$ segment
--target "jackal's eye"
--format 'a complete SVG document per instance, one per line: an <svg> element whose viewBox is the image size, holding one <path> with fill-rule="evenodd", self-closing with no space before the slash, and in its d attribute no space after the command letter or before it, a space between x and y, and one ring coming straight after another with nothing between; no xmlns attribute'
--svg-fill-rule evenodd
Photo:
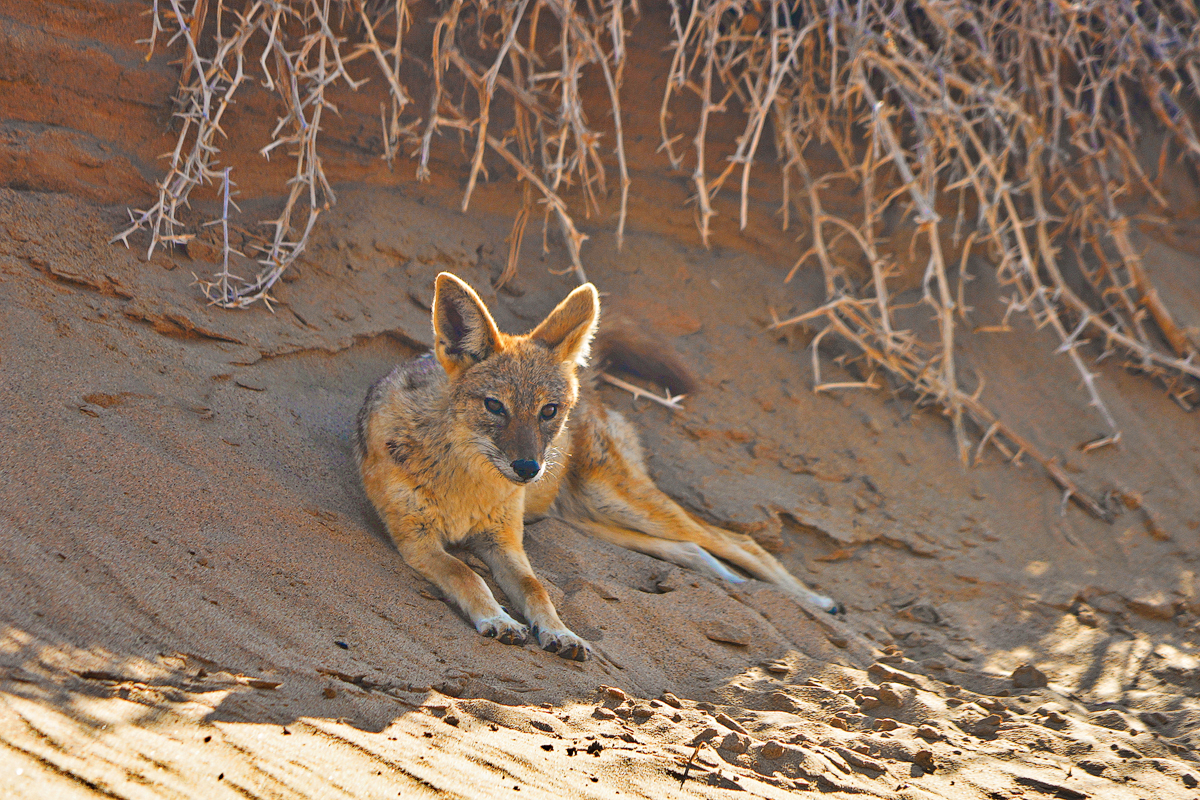
<svg viewBox="0 0 1200 800"><path fill-rule="evenodd" d="M557 404L548 404L543 406L539 415L542 420L547 421L552 419L556 416L558 409Z"/></svg>
<svg viewBox="0 0 1200 800"><path fill-rule="evenodd" d="M495 415L503 415L506 413L504 404L495 398L487 397L484 401L485 408L491 413Z"/></svg>

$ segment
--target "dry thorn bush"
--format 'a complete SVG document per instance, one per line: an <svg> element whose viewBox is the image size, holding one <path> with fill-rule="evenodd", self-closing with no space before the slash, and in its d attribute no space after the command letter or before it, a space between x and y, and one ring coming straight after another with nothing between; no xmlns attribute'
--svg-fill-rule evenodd
<svg viewBox="0 0 1200 800"><path fill-rule="evenodd" d="M740 176L740 225L747 223L749 177L769 119L781 178L785 228L795 207L808 226L797 268L814 259L823 273L827 298L822 306L774 325L823 324L812 347L831 331L861 352L867 374L879 369L948 413L963 464L990 444L1014 460L1026 454L1041 463L1070 499L1106 520L1113 510L1075 485L1060 465L986 407L956 372L954 333L967 317L962 290L969 263L991 263L1007 292L1007 316L1021 312L1053 330L1076 368L1105 429L1085 450L1116 443L1121 435L1080 348L1089 341L1100 345L1100 359L1118 353L1129 366L1159 378L1182 406L1197 401L1197 342L1178 326L1145 272L1130 236L1130 198L1146 196L1166 210L1161 178L1171 161L1200 162L1196 87L1200 78L1200 20L1192 2L1035 2L1031 0L769 0L697 0L688 7L672 0L675 54L661 117L663 139L674 164L684 156L671 132L670 108L677 93L692 92L702 106L692 144L699 230L707 242L715 197L731 177ZM893 297L899 255L887 245L898 219L916 226L908 254L924 254L923 301L933 310L940 335L931 342L896 327ZM747 121L733 155L719 171L706 164L707 120L736 99ZM862 201L857 214L832 214L821 201L839 183ZM1137 155L1146 138L1161 140L1155 180ZM840 169L818 175L809 162L816 147L832 151ZM843 248L854 250L869 267L870 278L855 286ZM980 432L973 444L966 423Z"/></svg>
<svg viewBox="0 0 1200 800"><path fill-rule="evenodd" d="M673 52L660 115L663 149L673 168L691 167L699 231L707 245L721 191L736 187L740 226L747 225L751 173L755 166L779 174L783 227L802 224L801 251L792 272L814 261L824 278L825 303L774 326L805 325L818 329L812 343L817 391L846 385L821 383L816 347L831 333L852 344L867 378L852 385L878 387L878 371L948 414L962 463L979 458L989 445L1014 461L1026 454L1041 464L1069 498L1103 519L1114 510L1076 485L1061 466L981 402L982 377L972 391L955 364L955 334L970 318L962 297L970 269L995 269L1009 317L1021 313L1053 331L1078 374L1104 429L1084 449L1115 445L1121 436L1087 360L1112 356L1162 382L1181 407L1198 402L1197 337L1179 327L1141 264L1129 229L1145 203L1170 211L1162 176L1176 163L1200 167L1200 16L1193 1L1021 0L669 0ZM575 273L583 280L580 233L562 195L570 186L582 194L585 213L599 211L615 161L620 201L618 244L624 231L628 185L620 100L627 28L638 20L637 0L393 0L245 0L154 0L148 44L183 42L178 137L157 201L116 238L147 229L151 248L189 239L178 215L196 186L220 183L225 268L201 287L212 303L232 308L269 300L271 287L304 247L318 214L334 201L316 145L332 87L383 79L390 103L381 107L383 156L390 166L405 149L426 179L434 137L458 131L470 170L462 205L466 210L489 152L514 171L525 187L501 283L514 275L524 229L538 202L562 232ZM263 154L283 151L296 160L287 198L253 277L230 274L227 230L232 180L218 160L226 113L238 90L252 75L277 94L285 109ZM938 331L928 340L897 323L896 293L910 287L901 267L915 258L925 261L918 283ZM580 88L586 70L603 78L608 104L591 115L612 117L610 139L589 123ZM711 141L712 115L737 112L746 123L735 143ZM678 112L685 93L697 100L698 113ZM829 198L857 197L856 212ZM430 36L413 37L414 26L427 24ZM905 225L916 231L906 243L897 233ZM733 154L714 166L712 150ZM422 75L418 93L404 83ZM418 54L413 40L433 43Z"/></svg>
<svg viewBox="0 0 1200 800"><path fill-rule="evenodd" d="M184 245L193 235L179 217L197 187L220 183L226 227L231 184L228 172L218 164L230 107L247 81L256 80L277 96L285 110L260 154L286 153L296 164L281 214L267 223L274 231L256 259L261 268L254 277L230 274L226 244L223 272L200 285L211 303L239 309L260 301L270 304L270 290L305 247L317 216L337 201L322 166L318 143L324 116L338 113L330 94L340 85L355 89L371 77L387 82L389 106L380 107L384 158L390 166L402 149L409 148L421 179L428 178L433 137L446 130L458 131L473 142L470 175L461 207L466 211L489 150L509 165L528 186L510 241L510 258L501 282L513 276L525 226L539 199L562 231L576 275L586 281L579 249L587 237L578 231L561 193L573 183L582 192L586 210L596 210L608 189L608 169L601 152L602 133L590 126L579 91L583 69L596 65L606 81L614 130L620 201L618 242L623 235L629 179L624 152L619 94L624 57L625 15L637 13L636 0L578 3L573 0L520 0L504 3L472 0L426 3L415 0L252 0L237 4L223 0L153 0L148 48L181 42L184 50L177 97L179 132L153 207L131 212L132 224L115 238L126 243L136 230L150 232L149 252L161 245ZM427 77L428 106L420 110L404 80L406 62L417 62L418 73ZM429 54L414 54L404 38L431 13L432 45ZM490 123L496 99L501 97L512 128L501 136Z"/></svg>

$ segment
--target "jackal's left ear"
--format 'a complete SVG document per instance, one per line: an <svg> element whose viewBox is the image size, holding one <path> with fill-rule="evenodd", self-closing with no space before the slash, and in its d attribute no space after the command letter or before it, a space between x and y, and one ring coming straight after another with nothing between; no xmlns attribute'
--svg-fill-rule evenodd
<svg viewBox="0 0 1200 800"><path fill-rule="evenodd" d="M561 362L572 362L581 366L586 364L592 339L598 326L599 304L596 289L590 282L574 290L529 334L529 338L543 342Z"/></svg>
<svg viewBox="0 0 1200 800"><path fill-rule="evenodd" d="M437 276L433 306L433 328L436 356L451 377L461 370L486 359L499 349L500 334L494 321L483 302L471 287L451 273L443 272Z"/></svg>

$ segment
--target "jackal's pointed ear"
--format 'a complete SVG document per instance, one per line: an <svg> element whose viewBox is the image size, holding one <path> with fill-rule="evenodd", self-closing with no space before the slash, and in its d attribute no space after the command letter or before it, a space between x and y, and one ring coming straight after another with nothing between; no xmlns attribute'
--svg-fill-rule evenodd
<svg viewBox="0 0 1200 800"><path fill-rule="evenodd" d="M589 354L591 341L597 328L599 315L599 303L596 289L590 282L574 290L529 334L529 338L542 342L563 362L572 362L581 366L585 365Z"/></svg>
<svg viewBox="0 0 1200 800"><path fill-rule="evenodd" d="M470 286L451 273L441 272L436 279L433 307L433 329L436 357L451 377L461 370L486 359L499 349L500 339L498 328L483 302Z"/></svg>

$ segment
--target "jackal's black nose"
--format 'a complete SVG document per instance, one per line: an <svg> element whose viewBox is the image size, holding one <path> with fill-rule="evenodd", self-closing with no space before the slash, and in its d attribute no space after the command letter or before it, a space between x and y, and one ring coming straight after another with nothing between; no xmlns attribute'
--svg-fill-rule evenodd
<svg viewBox="0 0 1200 800"><path fill-rule="evenodd" d="M523 481L528 481L534 478L538 474L540 467L537 461L526 459L512 461L510 466L519 478Z"/></svg>

